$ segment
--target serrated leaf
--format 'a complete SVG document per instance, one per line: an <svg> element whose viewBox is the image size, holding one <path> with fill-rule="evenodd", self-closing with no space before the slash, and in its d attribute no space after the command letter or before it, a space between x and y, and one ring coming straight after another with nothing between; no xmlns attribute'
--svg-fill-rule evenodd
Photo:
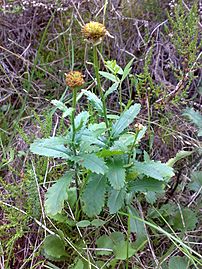
<svg viewBox="0 0 202 269"><path fill-rule="evenodd" d="M156 192L152 191L148 191L145 195L146 200L148 203L153 205L157 200L157 197Z"/></svg>
<svg viewBox="0 0 202 269"><path fill-rule="evenodd" d="M87 111L82 111L82 112L78 114L75 118L75 128L77 129L81 129L81 127L85 126L88 121L90 115L89 114Z"/></svg>
<svg viewBox="0 0 202 269"><path fill-rule="evenodd" d="M66 139L62 137L49 137L51 138L40 139L36 140L32 143L30 147L30 151L35 154L37 154L43 156L51 157L68 159L70 153L68 148L64 146L67 144L67 139Z"/></svg>
<svg viewBox="0 0 202 269"><path fill-rule="evenodd" d="M140 112L140 108L141 108L140 104L135 104L121 114L119 119L113 124L112 129L112 133L111 133L113 137L117 137L120 134L133 122L135 118L138 114Z"/></svg>
<svg viewBox="0 0 202 269"><path fill-rule="evenodd" d="M158 192L162 192L165 186L165 183L161 181L153 179L154 178L147 178L143 177L145 178L134 180L134 181L129 183L129 187L131 191L136 192L146 192L151 191Z"/></svg>
<svg viewBox="0 0 202 269"><path fill-rule="evenodd" d="M188 269L189 262L188 261L185 257L177 256L173 257L171 257L169 261L169 269Z"/></svg>
<svg viewBox="0 0 202 269"><path fill-rule="evenodd" d="M61 212L64 207L64 201L67 200L68 196L67 193L67 189L69 186L72 180L73 173L72 172L68 172L62 177L54 184L49 188L46 194L45 206L46 212L49 216L53 215L53 216Z"/></svg>
<svg viewBox="0 0 202 269"><path fill-rule="evenodd" d="M105 201L105 195L107 183L106 177L102 175L92 174L89 177L87 185L84 190L82 197L82 199L84 203L84 212L90 217L92 217L99 214L101 211L104 205Z"/></svg>
<svg viewBox="0 0 202 269"><path fill-rule="evenodd" d="M81 228L83 228L87 227L91 225L91 222L88 220L83 220L78 222L77 221L76 225Z"/></svg>
<svg viewBox="0 0 202 269"><path fill-rule="evenodd" d="M107 205L108 205L110 213L110 214L114 214L118 212L118 210L119 210L123 207L126 194L126 192L125 188L120 189L122 190L118 190L112 189L109 196Z"/></svg>
<svg viewBox="0 0 202 269"><path fill-rule="evenodd" d="M169 159L167 163L168 166L173 167L175 163L182 159L183 159L191 155L192 153L193 155L193 151L179 151L174 158Z"/></svg>
<svg viewBox="0 0 202 269"><path fill-rule="evenodd" d="M117 90L118 86L119 86L119 82L114 82L116 83L113 83L111 87L105 92L104 96L105 98L112 93Z"/></svg>
<svg viewBox="0 0 202 269"><path fill-rule="evenodd" d="M67 254L65 250L65 245L62 239L57 235L48 235L45 239L43 245L43 249L45 256L52 259L53 260L64 260L67 258Z"/></svg>
<svg viewBox="0 0 202 269"><path fill-rule="evenodd" d="M188 208L184 208L183 210L182 208L182 214L178 211L173 218L173 227L177 230L182 230L180 231L189 230L194 230L198 221L196 213L192 211L192 210ZM185 224L185 228L184 226Z"/></svg>
<svg viewBox="0 0 202 269"><path fill-rule="evenodd" d="M166 164L162 163L158 161L152 161L148 162L135 162L133 168L137 173L141 175L142 174L155 179L162 181L169 179L174 175L173 169Z"/></svg>
<svg viewBox="0 0 202 269"><path fill-rule="evenodd" d="M114 75L110 73L102 71L99 71L99 74L105 78L106 78L111 81L114 82L118 82L118 78Z"/></svg>
<svg viewBox="0 0 202 269"><path fill-rule="evenodd" d="M89 101L90 101L97 111L101 114L103 113L103 107L102 102L95 94L91 92L86 90L82 90L82 91L85 95Z"/></svg>
<svg viewBox="0 0 202 269"><path fill-rule="evenodd" d="M114 158L107 162L108 168L107 177L112 187L116 190L120 190L124 187L125 183L125 175L126 177L125 169L123 166L123 162L118 159Z"/></svg>
<svg viewBox="0 0 202 269"><path fill-rule="evenodd" d="M136 233L136 237L139 238L143 237L144 239L146 236L146 234L144 224L143 222L136 219L133 217L138 217L140 218L138 211L132 206L130 205L128 208L128 213L131 215L130 220L130 228L131 232Z"/></svg>
<svg viewBox="0 0 202 269"><path fill-rule="evenodd" d="M128 147L134 144L135 138L135 134L129 134L125 133L125 134L120 135L119 139L115 141L113 145L113 146L109 149L113 151L114 150L119 150L125 152L129 151L128 150Z"/></svg>
<svg viewBox="0 0 202 269"><path fill-rule="evenodd" d="M84 154L78 157L81 159L79 161L80 165L93 172L97 174L101 174L104 175L108 169L103 159L97 157L96 154L92 153L93 154Z"/></svg>

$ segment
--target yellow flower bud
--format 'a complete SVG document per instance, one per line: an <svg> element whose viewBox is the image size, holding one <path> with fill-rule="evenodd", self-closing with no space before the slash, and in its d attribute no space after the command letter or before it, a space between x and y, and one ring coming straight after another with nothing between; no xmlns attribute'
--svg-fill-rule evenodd
<svg viewBox="0 0 202 269"><path fill-rule="evenodd" d="M86 24L82 27L82 32L85 39L90 42L94 44L95 45L99 44L106 35L108 33L104 25L98 22L90 21L92 22L90 22Z"/></svg>
<svg viewBox="0 0 202 269"><path fill-rule="evenodd" d="M71 71L67 74L66 75L66 83L68 87L74 88L82 86L85 82L83 78L83 76L81 72L77 71Z"/></svg>

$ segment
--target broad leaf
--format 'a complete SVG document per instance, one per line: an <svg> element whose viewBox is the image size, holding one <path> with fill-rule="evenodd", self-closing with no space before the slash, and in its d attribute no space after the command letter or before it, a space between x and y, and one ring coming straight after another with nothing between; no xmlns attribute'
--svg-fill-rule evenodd
<svg viewBox="0 0 202 269"><path fill-rule="evenodd" d="M125 188L120 189L122 190L118 190L112 189L109 196L108 200L108 204L107 204L109 208L110 214L114 214L116 213L123 207L126 194L126 192Z"/></svg>
<svg viewBox="0 0 202 269"><path fill-rule="evenodd" d="M90 115L89 114L87 111L84 111L80 113L75 117L75 128L77 129L81 129L81 127L85 126L88 121Z"/></svg>
<svg viewBox="0 0 202 269"><path fill-rule="evenodd" d="M148 162L135 162L134 165L133 169L139 174L141 175L142 174L155 179L163 181L171 178L174 174L173 169L167 165L158 161L154 162L155 161L152 161Z"/></svg>
<svg viewBox="0 0 202 269"><path fill-rule="evenodd" d="M169 269L188 269L189 267L188 268L189 263L186 257L176 256L175 257L171 257L169 261Z"/></svg>
<svg viewBox="0 0 202 269"><path fill-rule="evenodd" d="M202 185L202 171L194 171L191 175L191 180L192 180L188 185L189 189L197 192L201 187Z"/></svg>
<svg viewBox="0 0 202 269"><path fill-rule="evenodd" d="M51 138L40 139L36 140L31 144L30 149L32 153L37 154L43 156L51 157L68 159L70 154L69 149L64 145L67 143L67 139L66 139L62 137L49 137Z"/></svg>
<svg viewBox="0 0 202 269"><path fill-rule="evenodd" d="M146 192L150 191L155 192L162 192L165 186L165 183L161 181L153 179L154 178L147 178L143 177L145 178L135 180L129 183L129 187L131 191L136 192Z"/></svg>
<svg viewBox="0 0 202 269"><path fill-rule="evenodd" d="M128 258L129 258L135 254L136 250L132 248L131 244L126 241L120 241L118 244L113 247L113 251L116 259L122 260L126 260L128 256Z"/></svg>
<svg viewBox="0 0 202 269"><path fill-rule="evenodd" d="M133 104L129 109L125 111L121 114L119 119L113 124L112 129L112 135L113 137L117 137L120 134L133 122L135 117L137 116L140 111L141 106L139 105L141 104Z"/></svg>
<svg viewBox="0 0 202 269"><path fill-rule="evenodd" d="M182 208L182 212L177 212L172 220L173 222L173 227L177 230L182 230L180 231L189 230L194 230L198 221L197 217L195 212L188 208L184 208L183 210ZM184 226L185 224L185 228Z"/></svg>
<svg viewBox="0 0 202 269"><path fill-rule="evenodd" d="M109 236L105 235L104 235L100 237L96 240L96 244L99 249L104 249L102 250L97 251L97 254L100 255L107 255L111 254L113 246L114 246L114 244L112 240Z"/></svg>
<svg viewBox="0 0 202 269"><path fill-rule="evenodd" d="M82 90L82 91L90 102L91 102L98 112L101 114L103 113L103 107L102 102L95 94L91 92L86 90Z"/></svg>
<svg viewBox="0 0 202 269"><path fill-rule="evenodd" d="M63 240L57 235L48 235L45 239L43 245L43 247L44 255L48 258L52 260L64 260L67 258L67 254L65 250L65 246Z"/></svg>
<svg viewBox="0 0 202 269"><path fill-rule="evenodd" d="M128 213L131 215L130 220L130 231L134 233L136 233L136 237L138 238L142 237L144 238L146 237L146 233L145 229L144 224L143 222L136 219L134 218L136 217L140 218L138 211L132 206L129 206L128 209Z"/></svg>
<svg viewBox="0 0 202 269"><path fill-rule="evenodd" d="M92 173L89 177L89 181L83 192L82 199L84 203L84 212L90 217L97 215L100 213L104 205L105 201L105 195L107 183L106 177L101 175L93 174Z"/></svg>
<svg viewBox="0 0 202 269"><path fill-rule="evenodd" d="M93 154L84 154L80 156L79 157L79 161L80 165L91 171L96 173L97 174L105 174L107 170L107 167L103 159L97 157L96 154L92 153Z"/></svg>
<svg viewBox="0 0 202 269"><path fill-rule="evenodd" d="M46 198L45 205L46 212L49 216L53 215L53 216L61 212L64 207L64 201L67 200L68 196L67 193L67 189L69 186L72 180L73 173L72 172L68 172L62 177L54 184L49 188L46 194Z"/></svg>
<svg viewBox="0 0 202 269"><path fill-rule="evenodd" d="M119 139L115 141L113 145L110 149L110 150L114 151L112 150L117 150L125 152L128 152L128 147L134 144L135 138L135 134L130 134L124 133L126 134L122 134L119 138Z"/></svg>
<svg viewBox="0 0 202 269"><path fill-rule="evenodd" d="M121 160L114 158L107 162L108 168L107 177L112 187L116 190L120 190L124 187L125 183L125 169Z"/></svg>

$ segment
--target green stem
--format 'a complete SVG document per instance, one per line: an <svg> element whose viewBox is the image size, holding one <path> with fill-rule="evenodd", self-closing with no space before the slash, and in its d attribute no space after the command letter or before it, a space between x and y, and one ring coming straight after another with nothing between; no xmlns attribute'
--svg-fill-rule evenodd
<svg viewBox="0 0 202 269"><path fill-rule="evenodd" d="M99 72L99 67L97 51L97 47L95 46L93 46L93 54L94 66L95 74L97 82L97 86L101 99L103 107L103 111L105 123L106 125L109 138L110 138L110 133L108 121L107 116L107 112L105 99L103 91L101 86L101 82Z"/></svg>
<svg viewBox="0 0 202 269"><path fill-rule="evenodd" d="M74 154L75 157L77 155L76 151L75 138L76 133L75 120L76 107L77 99L76 101L77 95L77 88L73 88L73 94L72 107L73 109L71 117L72 131L72 146ZM75 163L75 173L74 177L75 177L76 190L77 196L77 201L78 209L76 205L76 215L78 214L79 217L79 212L81 209L81 205L79 197L80 197L79 189L78 174L78 165L79 164Z"/></svg>
<svg viewBox="0 0 202 269"><path fill-rule="evenodd" d="M73 149L75 152L75 137L76 131L75 124L75 120L76 104L77 92L77 88L74 88L73 90L73 94L72 107L73 109L71 117L72 131L72 139Z"/></svg>

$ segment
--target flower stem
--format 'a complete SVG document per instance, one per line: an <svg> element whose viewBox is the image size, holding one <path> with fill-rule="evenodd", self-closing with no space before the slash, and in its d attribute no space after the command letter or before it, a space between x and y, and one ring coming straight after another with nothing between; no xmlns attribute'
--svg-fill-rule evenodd
<svg viewBox="0 0 202 269"><path fill-rule="evenodd" d="M75 120L76 104L77 92L77 88L73 88L73 94L72 107L73 109L71 117L72 131L72 148L75 156L77 155L76 151L75 138L76 133ZM79 213L81 209L81 205L79 197L80 197L79 189L78 174L78 165L79 164L75 163L75 175L74 175L76 187L77 198L78 208L76 208L76 213L80 214Z"/></svg>
<svg viewBox="0 0 202 269"><path fill-rule="evenodd" d="M105 99L103 91L101 86L101 82L99 72L98 53L97 55L97 46L93 46L93 55L94 65L95 75L96 77L98 90L100 95L103 107L103 112L105 123L106 125L109 138L110 138L110 134L109 125L107 117L107 112Z"/></svg>

